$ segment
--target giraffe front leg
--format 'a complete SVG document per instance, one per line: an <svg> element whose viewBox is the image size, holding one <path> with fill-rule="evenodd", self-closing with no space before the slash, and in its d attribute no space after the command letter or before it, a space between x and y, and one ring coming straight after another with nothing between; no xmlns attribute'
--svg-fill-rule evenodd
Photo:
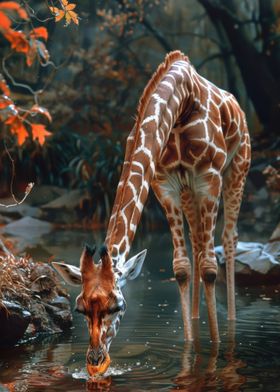
<svg viewBox="0 0 280 392"><path fill-rule="evenodd" d="M190 262L187 256L179 259L174 257L173 261L173 266L174 274L178 284L179 288L181 302L183 323L184 325L184 335L186 340L189 341L193 340L192 333L192 327L190 315L190 293L191 271L191 267Z"/></svg>
<svg viewBox="0 0 280 392"><path fill-rule="evenodd" d="M183 215L179 198L177 195L166 197L166 187L169 186L164 183L153 182L152 187L156 196L164 210L170 227L174 249L173 256L173 269L176 280L178 284L180 295L182 310L182 315L184 327L184 333L185 339L189 341L192 340L192 328L190 316L190 293L191 271L191 266L190 261L187 255L185 239L184 238Z"/></svg>
<svg viewBox="0 0 280 392"><path fill-rule="evenodd" d="M217 262L214 247L214 236L216 221L221 190L221 179L219 175L211 175L207 182L208 182L207 191L204 191L204 195L199 197L199 203L201 226L201 249L202 249L200 257L200 272L203 283L208 313L210 334L211 336L211 340L216 342L219 341L219 336L216 305L215 284L217 273Z"/></svg>
<svg viewBox="0 0 280 392"><path fill-rule="evenodd" d="M199 260L201 249L200 247L201 243L201 238L198 208L193 192L189 189L185 189L181 196L182 204L183 211L187 220L189 225L190 237L192 245L193 259L193 269L192 292L192 319L199 319L200 292L200 279Z"/></svg>

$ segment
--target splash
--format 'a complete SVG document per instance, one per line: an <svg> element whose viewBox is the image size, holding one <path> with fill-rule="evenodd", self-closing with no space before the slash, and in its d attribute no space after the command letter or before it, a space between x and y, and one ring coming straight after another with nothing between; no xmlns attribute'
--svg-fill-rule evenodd
<svg viewBox="0 0 280 392"><path fill-rule="evenodd" d="M118 376L123 374L129 371L130 369L131 368L126 369L122 367L118 367L116 366L114 367L110 367L104 374L95 376L96 377L90 377L86 369L87 368L84 368L78 371L78 370L72 373L72 377L75 379L86 380L94 380L99 381L108 377L114 376Z"/></svg>

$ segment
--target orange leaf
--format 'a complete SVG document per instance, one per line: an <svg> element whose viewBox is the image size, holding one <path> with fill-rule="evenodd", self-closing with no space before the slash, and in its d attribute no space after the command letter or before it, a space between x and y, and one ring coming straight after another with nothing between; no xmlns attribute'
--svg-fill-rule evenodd
<svg viewBox="0 0 280 392"><path fill-rule="evenodd" d="M46 28L42 26L41 27L35 28L33 30L30 35L32 36L30 37L42 38L47 41L48 37L48 32Z"/></svg>
<svg viewBox="0 0 280 392"><path fill-rule="evenodd" d="M2 75L0 73L0 91L1 89L4 94L4 95L9 96L11 95L11 92L9 87L6 82L6 81Z"/></svg>
<svg viewBox="0 0 280 392"><path fill-rule="evenodd" d="M43 145L46 137L51 135L51 133L50 132L46 130L45 125L41 124L31 124L32 130L33 140L38 139L40 145Z"/></svg>
<svg viewBox="0 0 280 392"><path fill-rule="evenodd" d="M70 4L69 5L68 0L61 0L62 2L62 8L64 9L59 9L56 7L49 7L55 18L56 21L60 21L64 16L66 20L66 26L70 24L72 22L71 21L78 25L79 24L79 20L77 12L71 11L76 8L76 4L72 3Z"/></svg>
<svg viewBox="0 0 280 392"><path fill-rule="evenodd" d="M0 95L0 109L3 109L12 104L13 104L13 102L8 96L4 95Z"/></svg>
<svg viewBox="0 0 280 392"><path fill-rule="evenodd" d="M73 4L69 4L64 8L68 11L69 11L73 10L76 6L76 4L72 3Z"/></svg>
<svg viewBox="0 0 280 392"><path fill-rule="evenodd" d="M24 8L21 7L18 3L11 1L6 1L8 2L4 2L0 3L0 9L11 10L15 10L22 19L28 19L28 16Z"/></svg>
<svg viewBox="0 0 280 392"><path fill-rule="evenodd" d="M10 127L11 133L15 134L17 137L19 146L20 145L22 145L28 136L28 133L23 123L19 117L15 116L11 116L8 120L5 121L6 124L10 125Z"/></svg>
<svg viewBox="0 0 280 392"><path fill-rule="evenodd" d="M0 30L4 29L5 30L9 29L11 25L11 22L9 18L4 13L0 11Z"/></svg>
<svg viewBox="0 0 280 392"><path fill-rule="evenodd" d="M64 16L65 15L65 11L63 10L61 10L56 7L49 7L52 13L55 17L55 21L57 22L61 20Z"/></svg>
<svg viewBox="0 0 280 392"><path fill-rule="evenodd" d="M31 114L36 114L38 113L44 115L51 123L52 119L52 118L48 110L45 108L38 105L34 105L30 110Z"/></svg>
<svg viewBox="0 0 280 392"><path fill-rule="evenodd" d="M66 11L66 20L67 26L71 21L71 20L76 24L78 25L79 23L78 16L76 12L72 11Z"/></svg>
<svg viewBox="0 0 280 392"><path fill-rule="evenodd" d="M11 29L9 29L4 35L7 40L11 43L11 48L15 50L16 52L27 53L30 49L29 43L28 42L24 33L19 31L15 31Z"/></svg>

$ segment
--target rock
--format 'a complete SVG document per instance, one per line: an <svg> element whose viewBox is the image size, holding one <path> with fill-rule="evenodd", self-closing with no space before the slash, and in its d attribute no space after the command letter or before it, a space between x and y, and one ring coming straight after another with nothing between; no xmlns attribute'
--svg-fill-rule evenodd
<svg viewBox="0 0 280 392"><path fill-rule="evenodd" d="M84 191L77 189L79 190L74 190L70 191L58 198L42 206L43 210L50 209L59 209L63 208L70 209L76 208L79 206L81 199L84 195Z"/></svg>
<svg viewBox="0 0 280 392"><path fill-rule="evenodd" d="M9 223L13 220L12 219L6 216L2 215L0 215L0 225L4 225Z"/></svg>
<svg viewBox="0 0 280 392"><path fill-rule="evenodd" d="M62 331L67 329L71 327L72 325L72 315L70 311L68 310L59 310L61 311L54 312L53 315L53 320L55 323Z"/></svg>
<svg viewBox="0 0 280 392"><path fill-rule="evenodd" d="M42 206L43 215L44 219L57 223L75 223L79 218L78 212L80 208L81 203L85 196L84 191L80 190L73 190L62 196L54 200L53 201Z"/></svg>
<svg viewBox="0 0 280 392"><path fill-rule="evenodd" d="M57 328L55 328L52 324L44 304L40 303L40 299L37 299L37 301L32 301L30 305L30 310L32 319L31 322L34 327L35 332L40 333L44 332L53 333L60 332L61 330Z"/></svg>
<svg viewBox="0 0 280 392"><path fill-rule="evenodd" d="M0 345L5 346L11 346L18 342L23 336L31 320L31 314L28 310L24 308L19 304L3 300L0 307Z"/></svg>
<svg viewBox="0 0 280 392"><path fill-rule="evenodd" d="M17 236L32 241L39 238L43 235L49 233L53 227L51 223L36 219L31 217L27 216L16 221L10 223L4 227L3 227L1 231L6 234Z"/></svg>
<svg viewBox="0 0 280 392"><path fill-rule="evenodd" d="M35 263L29 259L22 260L14 257L7 261L0 260L1 271L6 274L10 274L10 279L6 282L13 282L4 285L1 294L5 299L4 304L9 304L8 310L12 316L8 318L4 307L0 307L0 345L1 343L1 336L4 336L4 341L12 345L22 338L27 339L39 333L56 333L61 332L71 327L72 323L72 317L69 296L64 289L60 287L57 276L53 269L49 264L41 263ZM11 269L11 262L13 265Z"/></svg>
<svg viewBox="0 0 280 392"><path fill-rule="evenodd" d="M18 219L19 218L27 216L39 219L42 215L42 210L41 212L40 208L30 206L25 203L8 208L0 206L0 213L5 216Z"/></svg>
<svg viewBox="0 0 280 392"><path fill-rule="evenodd" d="M60 188L56 186L42 185L35 185L32 191L29 195L27 201L29 205L34 206L41 206L45 204L49 203L58 198L64 194L67 193L67 189L63 188Z"/></svg>
<svg viewBox="0 0 280 392"><path fill-rule="evenodd" d="M274 283L279 283L280 279L280 242L271 246L270 242L265 245L260 243L248 242L238 242L235 257L235 267L236 283L245 284ZM215 247L215 249L218 261L221 267L223 267L222 274L222 278L225 278L225 259L222 245Z"/></svg>
<svg viewBox="0 0 280 392"><path fill-rule="evenodd" d="M70 307L70 302L68 298L61 296L56 296L56 297L52 299L50 303L52 305L61 309L69 309Z"/></svg>
<svg viewBox="0 0 280 392"><path fill-rule="evenodd" d="M53 284L54 284L53 280L49 277L45 275L41 275L33 281L31 285L31 289L34 293L38 293L49 292L53 289Z"/></svg>

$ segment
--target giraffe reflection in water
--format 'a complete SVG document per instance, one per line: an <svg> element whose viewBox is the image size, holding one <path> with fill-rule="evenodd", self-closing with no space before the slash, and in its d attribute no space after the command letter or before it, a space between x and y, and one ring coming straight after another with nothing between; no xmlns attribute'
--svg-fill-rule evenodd
<svg viewBox="0 0 280 392"><path fill-rule="evenodd" d="M238 370L247 366L247 363L236 357L235 348L236 350L235 331L235 321L228 321L228 331L226 339L226 350L224 356L226 362L226 366L218 368L217 365L221 344L218 342L212 342L207 365L205 369L203 367L203 357L201 351L199 328L199 324L198 320L193 320L194 343L186 342L182 358L182 368L178 375L174 378L175 387L171 388L171 391L185 390L189 392L212 391L222 390L224 392L236 392L240 391L240 387L246 383L246 377L239 373Z"/></svg>

